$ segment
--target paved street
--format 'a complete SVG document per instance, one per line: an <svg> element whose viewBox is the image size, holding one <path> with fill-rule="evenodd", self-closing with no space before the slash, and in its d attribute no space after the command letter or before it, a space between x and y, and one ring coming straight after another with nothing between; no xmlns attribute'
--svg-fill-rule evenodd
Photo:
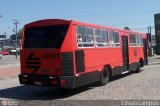
<svg viewBox="0 0 160 106"><path fill-rule="evenodd" d="M52 104L56 101L53 100L129 100L127 99L134 100L160 100L160 91L159 93L160 85L160 66L158 63L160 60L159 56L155 57L149 59L154 61L154 65L152 62L149 62L153 64L146 67L144 67L140 73L131 73L124 75L119 76L112 78L110 82L106 85L104 86L99 86L95 84L93 84L76 89L72 90L57 89L53 88L42 87L24 86L19 84L18 77L15 76L11 78L4 78L0 80L0 99L4 98L17 100L19 104L24 105L39 105L43 106L48 105L54 105ZM11 67L15 67L13 64L12 66L8 66L11 68ZM2 68L0 68L0 71L2 71ZM5 68L7 67L2 67ZM32 102L27 102L30 101Z"/></svg>
<svg viewBox="0 0 160 106"><path fill-rule="evenodd" d="M3 79L12 77L16 77L20 72L20 66L19 68L20 64L20 60L19 57L17 58L13 55L7 55L3 56L0 60L0 79Z"/></svg>
<svg viewBox="0 0 160 106"><path fill-rule="evenodd" d="M4 56L0 59L0 68L5 67L15 66L19 65L20 61L19 60L19 55L17 59L15 55L6 55Z"/></svg>

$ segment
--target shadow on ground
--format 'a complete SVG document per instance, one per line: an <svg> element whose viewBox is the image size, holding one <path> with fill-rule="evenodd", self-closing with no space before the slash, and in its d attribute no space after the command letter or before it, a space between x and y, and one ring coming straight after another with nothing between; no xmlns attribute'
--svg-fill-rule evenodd
<svg viewBox="0 0 160 106"><path fill-rule="evenodd" d="M0 90L0 98L8 98L22 100L50 100L59 99L66 98L71 96L88 90L91 89L93 89L88 86L82 87L72 90L63 89L59 89L47 87L42 87L28 86L24 85L26 86L19 86L15 87L2 90Z"/></svg>
<svg viewBox="0 0 160 106"><path fill-rule="evenodd" d="M95 89L93 88L100 86L96 83L92 84L78 88L71 90L63 89L59 89L47 87L42 87L28 86L24 85L26 86L19 86L6 89L0 90L0 98L7 98L21 100L53 100L66 98L80 93L83 92L93 89ZM121 75L111 78L110 81L111 82L118 80L125 77L128 77L134 73L133 72L123 75Z"/></svg>

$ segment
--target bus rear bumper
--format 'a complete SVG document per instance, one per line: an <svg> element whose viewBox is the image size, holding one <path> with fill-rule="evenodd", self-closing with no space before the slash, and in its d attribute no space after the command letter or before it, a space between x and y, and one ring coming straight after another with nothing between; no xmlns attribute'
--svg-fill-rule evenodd
<svg viewBox="0 0 160 106"><path fill-rule="evenodd" d="M53 77L55 76L40 75L24 74L20 74L19 77L20 84L32 85L39 86L47 86L61 88L73 89L81 86L96 82L100 80L100 73L99 71L95 71L95 72L86 73L78 76L59 76Z"/></svg>
<svg viewBox="0 0 160 106"><path fill-rule="evenodd" d="M19 80L20 84L31 85L40 86L55 87L60 88L64 88L73 89L74 87L74 77L72 76L60 76L56 77L44 75L36 75L24 74L20 74L19 76Z"/></svg>

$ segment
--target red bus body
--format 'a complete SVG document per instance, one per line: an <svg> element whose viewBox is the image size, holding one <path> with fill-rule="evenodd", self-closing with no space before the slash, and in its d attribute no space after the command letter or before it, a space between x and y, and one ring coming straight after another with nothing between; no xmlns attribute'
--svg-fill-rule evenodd
<svg viewBox="0 0 160 106"><path fill-rule="evenodd" d="M20 83L28 85L49 86L72 89L88 84L99 81L101 77L102 70L106 67L109 69L109 73L110 77L113 76L123 74L136 69L139 62L142 67L147 64L147 55L146 42L147 42L145 34L130 31L119 29L108 27L101 26L79 22L71 20L71 21L66 20L54 19L49 19L47 20L42 20L30 23L24 26L20 53L21 73L19 76ZM96 47L95 36L95 29L101 29L109 31L113 31L118 32L119 36L119 43L118 47L111 47L108 43L108 46L104 47ZM93 47L78 47L77 40L77 26L81 26L86 27L93 28L94 34L94 40ZM65 36L61 42L60 46L53 48L50 45L55 42L54 39L58 39L58 37L53 39L51 42L52 37L49 36L45 43L41 38L42 32L37 32L42 29L47 32L47 34L53 35L60 34L61 36ZM141 34L143 43L142 46L138 46L130 47L130 35L131 33L136 35ZM123 53L123 50L122 43L123 45L122 38L124 35L127 43L127 54ZM34 36L33 32L34 33L39 34L39 39L30 39L30 36ZM49 26L54 26L55 33L49 30L53 28ZM39 45L45 45L46 47L41 48ZM124 68L124 64L128 64L127 68ZM129 56L127 58L123 57L127 55ZM64 31L66 33L61 33ZM129 63L124 63L127 61ZM127 59L129 60L124 60Z"/></svg>

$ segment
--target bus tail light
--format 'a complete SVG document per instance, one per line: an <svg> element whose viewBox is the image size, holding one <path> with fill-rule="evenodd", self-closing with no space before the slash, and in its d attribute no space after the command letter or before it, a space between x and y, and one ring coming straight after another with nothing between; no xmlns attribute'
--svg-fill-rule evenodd
<svg viewBox="0 0 160 106"><path fill-rule="evenodd" d="M60 80L60 85L62 86L66 86L67 84L67 80L63 79Z"/></svg>

